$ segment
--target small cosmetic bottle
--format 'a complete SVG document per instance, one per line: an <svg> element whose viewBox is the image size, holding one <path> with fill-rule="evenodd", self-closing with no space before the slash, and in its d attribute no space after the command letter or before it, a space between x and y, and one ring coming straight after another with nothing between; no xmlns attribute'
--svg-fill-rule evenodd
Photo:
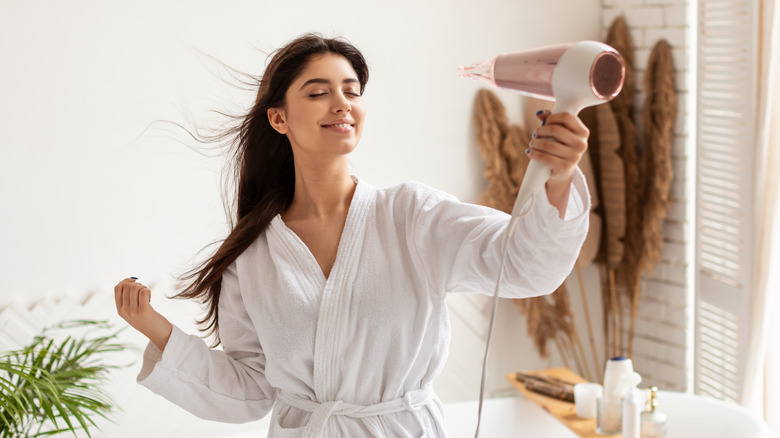
<svg viewBox="0 0 780 438"><path fill-rule="evenodd" d="M642 380L638 374L634 373L638 381L633 379L629 388L623 398L622 405L622 438L641 438L640 431L640 421L642 410L642 406L644 401L642 391L635 386Z"/></svg>
<svg viewBox="0 0 780 438"><path fill-rule="evenodd" d="M667 431L667 415L657 409L657 387L649 387L650 394L646 404L645 411L641 413L640 422L640 426L641 438L668 438Z"/></svg>

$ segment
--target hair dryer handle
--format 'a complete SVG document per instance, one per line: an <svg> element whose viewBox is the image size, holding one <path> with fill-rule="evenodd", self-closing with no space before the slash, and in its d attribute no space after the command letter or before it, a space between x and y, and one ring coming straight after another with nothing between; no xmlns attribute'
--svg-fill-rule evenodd
<svg viewBox="0 0 780 438"><path fill-rule="evenodd" d="M544 188L546 182L550 176L551 170L546 166L532 159L528 165L513 208L512 213L512 218L522 217L528 214L533 204L534 195Z"/></svg>

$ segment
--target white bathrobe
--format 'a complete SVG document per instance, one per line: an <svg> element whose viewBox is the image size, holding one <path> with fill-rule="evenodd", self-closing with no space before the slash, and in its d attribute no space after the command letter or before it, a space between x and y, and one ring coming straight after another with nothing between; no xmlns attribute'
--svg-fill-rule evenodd
<svg viewBox="0 0 780 438"><path fill-rule="evenodd" d="M445 362L451 337L445 297L447 292L493 293L509 216L492 209L459 202L453 197L421 184L408 183L380 190L358 179L332 271L327 279L307 247L277 216L262 235L231 266L223 276L219 308L219 324L223 350L210 350L202 339L174 328L163 354L152 344L148 344L138 382L201 418L226 422L244 422L259 419L273 409L269 437L445 437L441 403L431 387ZM531 213L519 222L509 249L501 296L519 298L552 293L571 271L587 230L589 196L581 173L575 175L566 219L562 221L542 190Z"/></svg>

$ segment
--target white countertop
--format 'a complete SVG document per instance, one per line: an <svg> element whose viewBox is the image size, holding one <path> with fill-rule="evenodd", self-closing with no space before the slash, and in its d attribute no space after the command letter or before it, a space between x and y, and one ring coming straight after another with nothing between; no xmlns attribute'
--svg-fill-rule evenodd
<svg viewBox="0 0 780 438"><path fill-rule="evenodd" d="M484 400L483 409L483 415L480 436L487 438L521 437L532 438L542 437L547 438L578 438L576 435L538 405L520 395L516 397L500 398ZM476 430L478 401L471 401L448 403L444 404L446 426L449 434L449 438L473 438ZM222 437L223 438L258 438L267 436L267 430L256 430Z"/></svg>
<svg viewBox="0 0 780 438"><path fill-rule="evenodd" d="M538 438L578 438L575 434L537 404L522 396L517 397L489 399L484 401L482 423L479 436L489 438L517 437ZM444 405L447 428L450 438L472 438L476 430L478 401L465 401L467 402L448 403Z"/></svg>

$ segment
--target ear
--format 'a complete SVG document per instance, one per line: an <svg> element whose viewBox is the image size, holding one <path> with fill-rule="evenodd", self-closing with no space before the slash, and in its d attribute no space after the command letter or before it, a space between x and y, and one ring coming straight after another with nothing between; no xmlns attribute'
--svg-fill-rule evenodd
<svg viewBox="0 0 780 438"><path fill-rule="evenodd" d="M283 109L279 108L268 108L267 113L268 119L270 124L275 130L281 134L285 134L290 130L286 122L286 116Z"/></svg>

